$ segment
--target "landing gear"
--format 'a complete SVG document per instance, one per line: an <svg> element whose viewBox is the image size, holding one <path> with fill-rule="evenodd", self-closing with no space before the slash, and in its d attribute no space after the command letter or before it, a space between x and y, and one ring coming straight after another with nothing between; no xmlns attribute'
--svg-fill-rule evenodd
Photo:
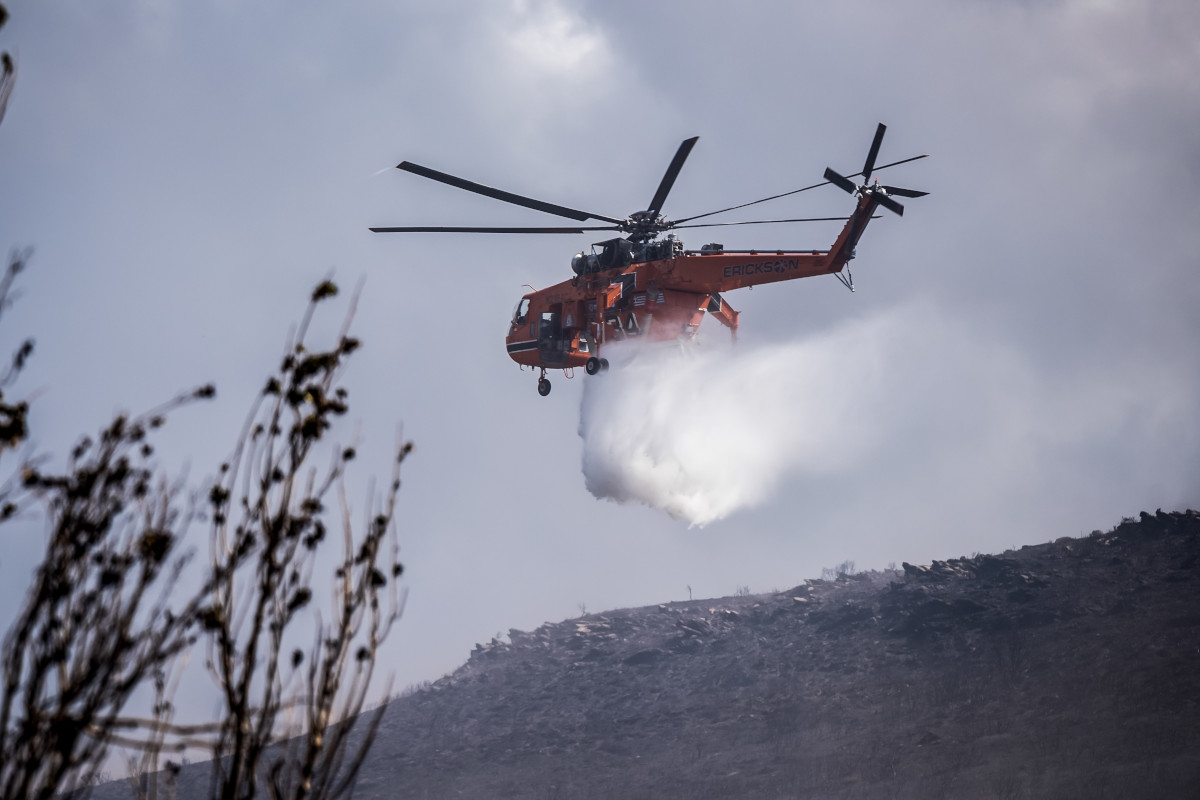
<svg viewBox="0 0 1200 800"><path fill-rule="evenodd" d="M587 360L585 366L585 370L588 375L595 375L602 371L607 371L609 367L608 359L592 357Z"/></svg>
<svg viewBox="0 0 1200 800"><path fill-rule="evenodd" d="M539 395L543 397L548 396L551 390L551 383L546 377L544 367L541 372L541 376L539 378L537 388Z"/></svg>

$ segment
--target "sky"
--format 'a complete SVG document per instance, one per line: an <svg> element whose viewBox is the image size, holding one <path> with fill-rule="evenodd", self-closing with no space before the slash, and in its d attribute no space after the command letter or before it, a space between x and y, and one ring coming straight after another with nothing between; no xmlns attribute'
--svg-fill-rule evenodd
<svg viewBox="0 0 1200 800"><path fill-rule="evenodd" d="M434 679L462 664L476 642L592 611L788 588L848 560L863 569L957 557L1107 529L1143 509L1200 507L1200 192L1200 8L1190 2L759 2L467 1L326 3L11 1L0 47L14 53L19 75L0 130L0 245L35 249L19 300L2 318L5 347L33 335L37 351L17 390L33 399L32 440L61 462L73 442L120 411L146 409L188 387L214 381L218 400L177 412L159 439L163 467L201 484L231 452L244 417L315 283L330 274L347 290L363 280L353 330L364 342L346 374L352 413L333 436L360 444L347 495L363 509L371 475L386 476L398 428L417 446L406 466L397 520L409 604L385 651L396 687ZM701 136L663 209L668 217L690 216L819 182L826 166L848 175L860 169L878 121L888 125L880 163L929 152L931 157L880 174L881 181L931 192L873 223L858 246L853 294L828 277L731 292L742 326L732 355L695 421L720 449L747 431L788 445L767 463L768 488L699 527L641 503L598 500L585 484L579 412L590 377L555 374L549 398L504 353L510 311L523 293L570 277L570 258L593 241L585 236L376 235L367 227L395 225L561 225L564 221L393 170L402 159L550 202L621 217L645 206L681 140ZM731 248L827 248L837 223L684 231L689 248L716 240ZM29 519L0 533L0 619L11 619L40 548L42 527ZM831 186L753 208L767 218L849 214L854 200ZM644 405L606 391L608 418L662 435ZM347 307L346 291L315 328L331 336ZM723 342L725 330L708 321L701 337Z"/></svg>

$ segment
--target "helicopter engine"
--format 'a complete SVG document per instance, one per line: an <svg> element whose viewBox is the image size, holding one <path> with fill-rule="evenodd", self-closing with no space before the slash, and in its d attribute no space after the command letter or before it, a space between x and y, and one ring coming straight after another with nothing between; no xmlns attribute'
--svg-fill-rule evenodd
<svg viewBox="0 0 1200 800"><path fill-rule="evenodd" d="M576 275L581 276L588 274L593 274L600 271L600 267L598 255L581 252L573 256L571 263L572 270Z"/></svg>

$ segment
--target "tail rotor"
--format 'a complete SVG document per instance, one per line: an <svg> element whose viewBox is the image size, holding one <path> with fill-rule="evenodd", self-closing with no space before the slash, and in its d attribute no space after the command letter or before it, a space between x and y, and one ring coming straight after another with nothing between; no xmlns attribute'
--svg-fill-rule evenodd
<svg viewBox="0 0 1200 800"><path fill-rule="evenodd" d="M862 171L863 183L859 185L828 167L825 171L824 176L826 180L850 194L858 196L871 196L877 204L901 216L905 213L903 205L892 199L892 196L911 198L925 196L927 192L883 185L870 182L886 127L883 123L879 123Z"/></svg>

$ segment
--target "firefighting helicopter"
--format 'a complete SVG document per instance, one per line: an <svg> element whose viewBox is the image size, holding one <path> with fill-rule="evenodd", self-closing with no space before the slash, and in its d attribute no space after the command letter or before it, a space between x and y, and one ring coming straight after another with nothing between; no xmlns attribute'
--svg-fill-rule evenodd
<svg viewBox="0 0 1200 800"><path fill-rule="evenodd" d="M887 126L879 123L862 171L846 177L827 167L822 182L758 200L676 220L667 219L660 213L679 172L699 137L682 141L647 208L622 219L554 204L475 183L407 161L398 164L397 169L492 198L577 221L598 220L607 225L560 227L372 227L372 233L426 233L580 234L589 231L617 231L627 236L599 242L572 257L573 279L522 296L513 313L506 338L508 355L519 364L540 370L537 387L543 397L551 392L547 369L562 369L566 375L581 365L589 376L609 369L602 353L606 343L638 336L652 342L693 338L706 312L736 335L740 316L722 296L731 290L766 283L832 274L853 292L854 286L847 262L854 258L856 244L879 206L902 216L904 209L893 197L916 198L929 193L870 182L873 172L928 157L920 155L876 167L875 163ZM846 220L842 231L828 250L791 251L771 250L727 250L716 242L688 251L672 229L817 221ZM686 224L698 220L831 184L858 198L851 216ZM861 185L849 179L861 176Z"/></svg>

